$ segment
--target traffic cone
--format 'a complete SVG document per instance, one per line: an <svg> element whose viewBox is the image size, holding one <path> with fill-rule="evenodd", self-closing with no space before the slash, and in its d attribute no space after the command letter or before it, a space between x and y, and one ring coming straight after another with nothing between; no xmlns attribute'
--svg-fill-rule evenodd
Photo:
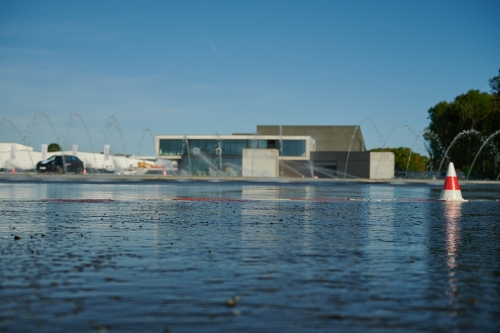
<svg viewBox="0 0 500 333"><path fill-rule="evenodd" d="M163 172L163 176L167 176L167 172L165 169Z"/></svg>
<svg viewBox="0 0 500 333"><path fill-rule="evenodd" d="M11 173L14 174L18 173L17 172L15 168L16 167L12 167Z"/></svg>
<svg viewBox="0 0 500 333"><path fill-rule="evenodd" d="M86 169L87 168L84 168L83 173L83 175L86 175L87 174Z"/></svg>
<svg viewBox="0 0 500 333"><path fill-rule="evenodd" d="M450 162L448 168L445 181L443 187L441 195L439 200L442 201L464 202L469 201L463 199L460 188L457 175L456 174L454 166L452 162Z"/></svg>

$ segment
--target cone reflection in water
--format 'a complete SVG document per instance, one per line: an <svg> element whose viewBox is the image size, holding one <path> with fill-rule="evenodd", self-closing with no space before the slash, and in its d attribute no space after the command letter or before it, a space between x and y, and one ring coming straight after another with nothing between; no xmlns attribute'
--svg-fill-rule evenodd
<svg viewBox="0 0 500 333"><path fill-rule="evenodd" d="M468 201L463 199L454 166L452 162L450 162L448 168L445 181L443 187L441 195L439 200L444 201L464 202Z"/></svg>
<svg viewBox="0 0 500 333"><path fill-rule="evenodd" d="M445 231L446 241L446 251L447 253L446 260L448 271L448 287L446 294L449 298L450 304L455 304L457 301L458 288L459 284L458 277L456 273L459 268L458 262L460 237L460 222L462 205L458 202L451 202L445 205L445 213L446 227Z"/></svg>

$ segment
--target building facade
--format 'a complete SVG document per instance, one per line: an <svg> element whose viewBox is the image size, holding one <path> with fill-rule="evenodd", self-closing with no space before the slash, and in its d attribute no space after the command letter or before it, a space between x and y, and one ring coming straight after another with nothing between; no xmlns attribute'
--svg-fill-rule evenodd
<svg viewBox="0 0 500 333"><path fill-rule="evenodd" d="M244 176L245 162L254 164L265 163L256 159L264 159L266 156L257 152L272 151L277 152L277 163L284 161L309 161L316 144L313 138L309 136L290 136L284 137L268 135L226 135L222 136L212 135L157 135L156 140L156 146L157 158L176 162L179 173L198 176ZM254 160L248 161L250 154ZM273 178L278 175L268 175ZM256 151L253 155L250 151Z"/></svg>
<svg viewBox="0 0 500 333"><path fill-rule="evenodd" d="M176 165L178 174L198 176L237 176L252 177L349 178L387 179L394 178L394 154L389 152L383 153L367 152L361 129L356 126L264 126L258 125L256 134L210 135L156 135L156 158L170 161Z"/></svg>

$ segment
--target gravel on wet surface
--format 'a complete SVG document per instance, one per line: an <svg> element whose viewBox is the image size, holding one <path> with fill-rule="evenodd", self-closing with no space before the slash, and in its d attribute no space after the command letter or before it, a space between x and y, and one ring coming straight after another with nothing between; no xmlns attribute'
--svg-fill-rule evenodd
<svg viewBox="0 0 500 333"><path fill-rule="evenodd" d="M180 184L166 185L1 184L0 201L0 331L17 332L148 332L293 331L304 332L333 331L376 332L399 331L471 331L494 332L500 327L500 204L494 199L500 192L498 187L483 189L476 187L470 190L471 202L458 204L431 201L441 190L422 186L339 185L336 189L326 186L298 185ZM290 198L302 198L308 200L285 200ZM205 200L186 200L195 197Z"/></svg>

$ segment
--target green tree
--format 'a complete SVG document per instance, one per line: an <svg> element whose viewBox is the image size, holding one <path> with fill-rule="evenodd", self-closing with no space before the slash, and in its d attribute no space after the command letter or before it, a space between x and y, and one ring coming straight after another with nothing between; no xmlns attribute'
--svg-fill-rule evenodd
<svg viewBox="0 0 500 333"><path fill-rule="evenodd" d="M490 86L492 90L491 90L493 94L494 94L498 97L500 97L500 69L499 71L499 75L492 78L489 81Z"/></svg>
<svg viewBox="0 0 500 333"><path fill-rule="evenodd" d="M470 89L466 94L459 95L451 102L442 101L432 107L428 111L430 123L424 136L427 143L427 148L433 165L436 170L441 163L445 164L443 160L446 149L454 142L447 155L447 160L452 161L457 169L468 172L474 158L481 147L485 139L500 128L500 112L498 91L500 82L500 75L489 80L492 91L497 94L491 94ZM498 171L497 162L500 138L496 136L482 151L471 172L472 178L495 178Z"/></svg>
<svg viewBox="0 0 500 333"><path fill-rule="evenodd" d="M62 151L61 146L60 148L59 144L55 143L52 143L48 145L48 147L47 151L49 152L53 152Z"/></svg>
<svg viewBox="0 0 500 333"><path fill-rule="evenodd" d="M395 156L395 171L406 171L408 164L408 171L426 171L426 168L429 162L429 157L425 156L412 152L410 148L402 147L396 148L376 148L369 151L376 152L393 152ZM410 163L407 162L410 157ZM411 151L411 157L409 156Z"/></svg>

